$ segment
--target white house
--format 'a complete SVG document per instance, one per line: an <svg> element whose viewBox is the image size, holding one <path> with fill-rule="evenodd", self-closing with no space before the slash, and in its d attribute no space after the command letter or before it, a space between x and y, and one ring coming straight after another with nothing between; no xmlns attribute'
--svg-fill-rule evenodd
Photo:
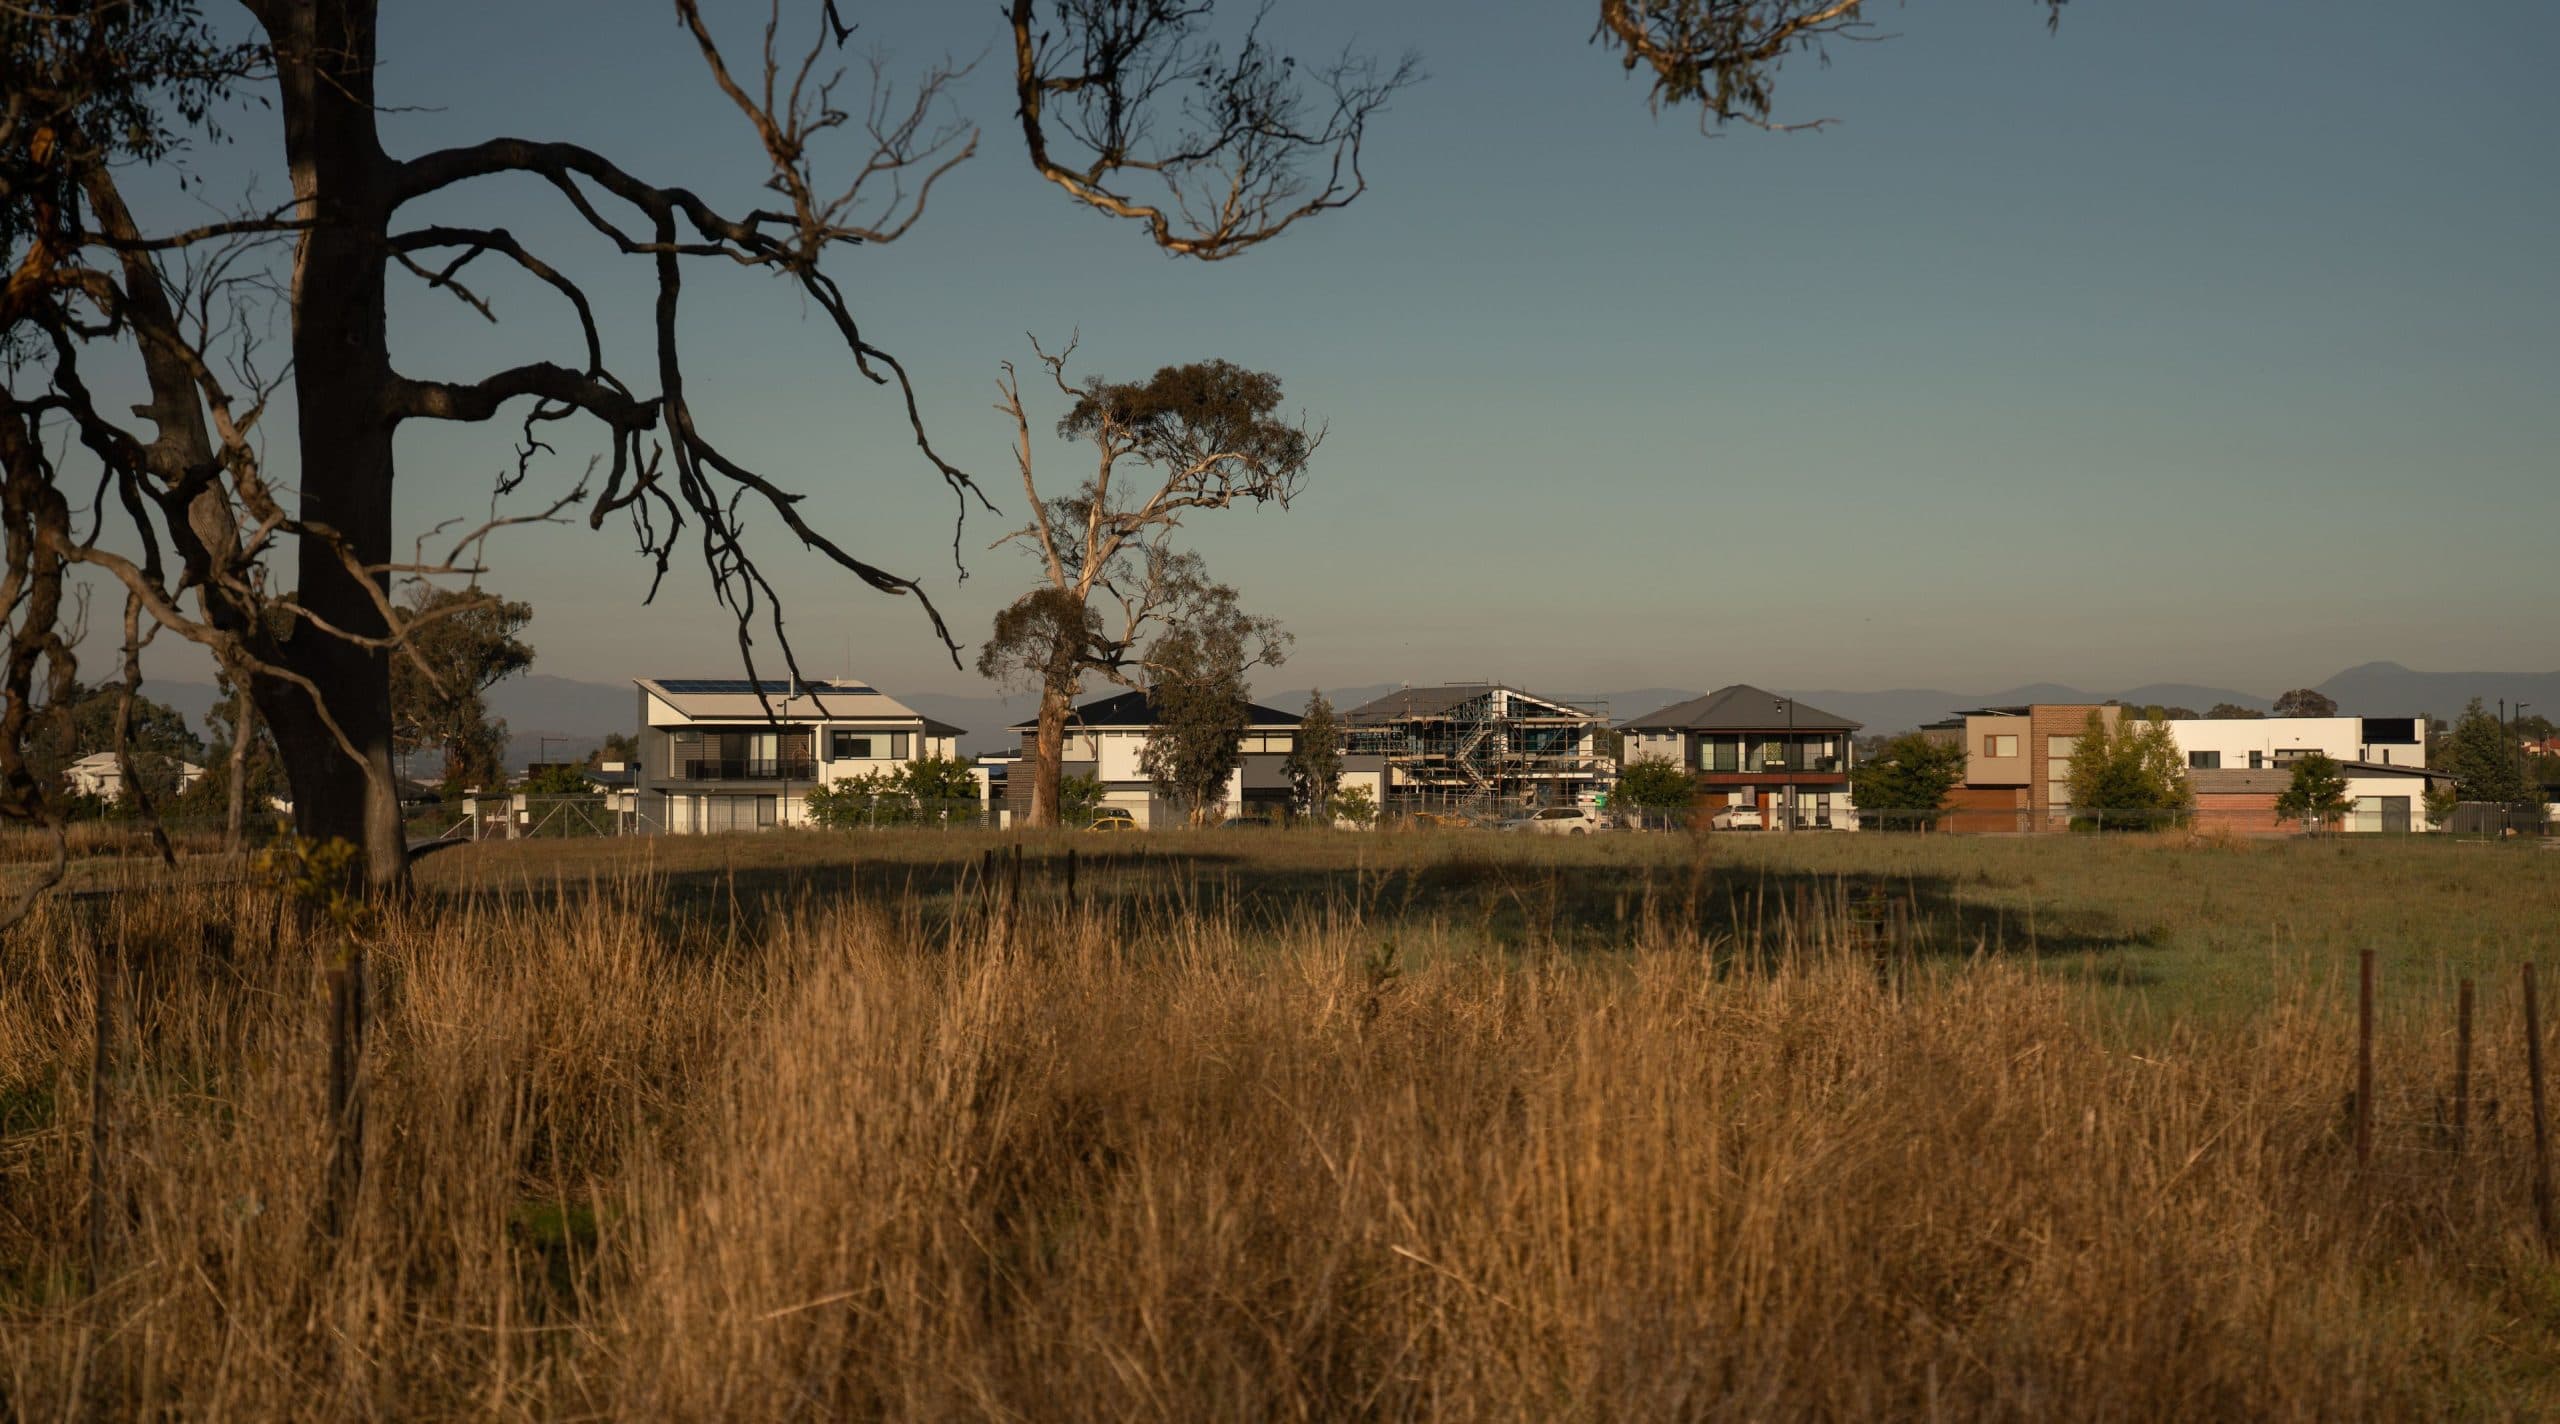
<svg viewBox="0 0 2560 1424"><path fill-rule="evenodd" d="M872 687L851 681L758 684L744 679L636 678L641 754L632 769L632 800L640 819L669 832L710 832L808 824L805 799L810 788L868 774L894 772L912 760L929 757L955 758L963 730L924 716Z"/></svg>
<svg viewBox="0 0 2560 1424"><path fill-rule="evenodd" d="M2354 807L2342 829L2374 832L2426 830L2425 795L2431 778L2425 768L2425 719L2337 716L2245 719L2176 719L2167 724L2186 760L2202 820L2222 819L2247 829L2276 829L2272 802L2294 763L2315 752L2339 763Z"/></svg>
<svg viewBox="0 0 2560 1424"><path fill-rule="evenodd" d="M1146 693L1130 691L1088 702L1071 710L1060 758L1062 776L1091 776L1102 784L1102 807L1126 810L1140 828L1154 828L1179 824L1178 810L1156 791L1142 761L1157 718L1156 706ZM1301 719L1296 715L1258 704L1248 704L1248 724L1239 741L1239 761L1216 806L1203 809L1213 823L1230 815L1282 816L1291 801L1286 767ZM1028 816L1032 795L1029 764L1036 747L1037 723L1035 719L1015 724L1023 749L1004 787L1006 816L1017 822Z"/></svg>
<svg viewBox="0 0 2560 1424"><path fill-rule="evenodd" d="M123 775L116 753L108 750L88 754L74 760L65 768L65 783L70 794L110 802L121 801L124 792ZM194 785L204 774L203 768L191 762L181 762L179 768L179 790L184 790Z"/></svg>

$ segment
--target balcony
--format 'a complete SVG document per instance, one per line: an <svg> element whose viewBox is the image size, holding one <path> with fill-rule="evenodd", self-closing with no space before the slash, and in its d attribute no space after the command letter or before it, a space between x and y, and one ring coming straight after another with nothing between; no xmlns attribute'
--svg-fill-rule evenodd
<svg viewBox="0 0 2560 1424"><path fill-rule="evenodd" d="M680 779L691 781L814 781L816 777L816 762L808 758L755 759L716 759L687 759L680 762Z"/></svg>

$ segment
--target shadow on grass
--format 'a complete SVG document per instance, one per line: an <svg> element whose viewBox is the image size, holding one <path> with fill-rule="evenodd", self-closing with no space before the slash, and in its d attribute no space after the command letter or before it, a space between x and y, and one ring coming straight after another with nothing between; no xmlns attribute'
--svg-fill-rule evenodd
<svg viewBox="0 0 2560 1424"><path fill-rule="evenodd" d="M1755 866L1538 859L1461 845L1451 854L1376 867L1298 863L1254 845L1228 850L1116 843L1067 848L1034 844L1016 865L1007 850L933 858L882 857L790 865L730 865L659 871L654 911L673 942L736 941L779 914L853 899L910 919L929 943L967 922L1001 914L1018 875L1022 908L1034 916L1064 906L1071 891L1082 910L1117 915L1132 933L1176 916L1231 917L1246 933L1354 916L1372 931L1443 929L1503 951L1601 952L1629 947L1651 929L1769 953L1791 944L1842 943L1918 957L2025 954L2048 957L2105 956L2155 945L2157 930L2129 928L2102 911L2042 908L2023 913L1974 877L1933 874L1844 874ZM531 882L505 893L540 901L583 893L583 881ZM2131 963L2111 962L2105 981L2126 986L2146 977ZM445 889L446 898L479 892Z"/></svg>

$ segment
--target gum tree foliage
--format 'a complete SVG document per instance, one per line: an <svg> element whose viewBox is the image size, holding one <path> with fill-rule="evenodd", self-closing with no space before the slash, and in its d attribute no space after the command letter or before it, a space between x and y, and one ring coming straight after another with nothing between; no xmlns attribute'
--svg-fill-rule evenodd
<svg viewBox="0 0 2560 1424"><path fill-rule="evenodd" d="M1938 825L1951 792L1963 783L1968 767L1967 748L1961 743L1914 732L1897 736L1852 770L1850 780L1854 802L1863 820L1871 815L1881 828L1891 830L1928 830Z"/></svg>
<svg viewBox="0 0 2560 1424"><path fill-rule="evenodd" d="M1354 828L1366 830L1377 822L1379 808L1375 797L1367 785L1354 785L1337 791L1329 803L1331 814L1335 820L1349 822Z"/></svg>
<svg viewBox="0 0 2560 1424"><path fill-rule="evenodd" d="M657 587L691 548L753 674L760 629L799 673L745 524L755 514L873 590L918 599L935 635L960 654L919 583L809 524L788 474L749 468L697 414L680 316L702 279L743 269L777 279L841 338L848 368L885 392L880 410L963 507L987 502L970 476L935 451L901 362L864 327L843 270L860 252L913 231L939 178L978 152L980 132L949 103L955 66L931 66L902 84L878 61L848 84L836 60L855 33L832 0L775 7L754 62L734 65L694 0L667 0L708 84L734 111L764 197L734 208L683 185L656 157L511 134L418 154L386 149L378 120L378 0L246 0L217 27L189 0L9 0L0 14L0 527L8 557L0 608L0 816L58 825L25 754L34 725L76 680L81 578L119 596L123 683L139 684L139 648L161 634L199 646L272 726L301 834L360 848L327 862L378 891L405 885L407 860L392 770L391 665L421 625L393 596L399 579L478 573L490 535L512 523L573 517L625 524ZM1011 122L1035 177L1176 255L1223 261L1361 196L1367 128L1418 70L1354 53L1302 64L1263 34L1262 9L1214 0L1010 0L996 16L1012 60ZM1702 125L1769 124L1780 67L1860 28L1857 0L1598 0L1593 44L1649 78L1655 108L1695 107ZM400 361L387 294L412 280L495 322L499 305L473 284L491 268L558 302L579 335L490 372L422 372ZM490 518L407 554L393 547L399 430L413 421L518 421L520 458L489 493ZM152 216L170 188L188 185L187 144L217 138L224 121L281 135L280 203L164 224ZM608 347L578 268L515 237L552 203L654 284L649 333L635 352ZM563 480L536 458L581 439L598 452ZM275 438L293 442L298 483L272 481L263 454ZM100 395L98 372L137 370L140 399ZM413 471L406 492L447 502L471 492ZM50 874L28 881L28 899L60 878L61 837ZM1043 776L1038 806L1054 820L1057 788ZM403 100L438 103L433 75ZM896 555L924 541L880 534ZM290 429L273 399L291 384Z"/></svg>
<svg viewBox="0 0 2560 1424"><path fill-rule="evenodd" d="M2067 769L2073 823L2107 829L2146 829L2181 823L2192 809L2193 799L2180 750L2166 723L2121 716L2112 728L2093 710L2079 737Z"/></svg>
<svg viewBox="0 0 2560 1424"><path fill-rule="evenodd" d="M1065 376L1066 351L1053 355L1034 347L1055 388L1072 403L1056 427L1061 438L1085 441L1095 453L1094 471L1066 494L1044 498L1035 479L1030 423L1010 364L998 388L1016 431L1016 458L1032 520L996 543L1025 549L1038 563L1040 584L997 614L977 668L1001 684L1038 691L1040 701L1032 747L1017 772L1033 777L1028 827L1060 825L1059 791L1067 714L1088 675L1134 689L1185 677L1185 670L1156 661L1151 649L1197 654L1197 641L1166 637L1195 624L1198 638L1216 637L1218 620L1234 616L1234 592L1212 581L1201 558L1176 543L1186 518L1242 505L1290 504L1323 435L1281 415L1280 379L1218 360L1162 368L1144 382L1070 384Z"/></svg>
<svg viewBox="0 0 2560 1424"><path fill-rule="evenodd" d="M2287 788L2278 797L2274 808L2277 818L2298 821L2307 830L2321 829L2342 819L2353 808L2347 781L2337 763L2325 754L2314 752L2295 761Z"/></svg>
<svg viewBox="0 0 2560 1424"><path fill-rule="evenodd" d="M2476 698L2472 699L2433 753L2433 766L2455 776L2454 800L2520 807L2542 804L2540 788L2527 776L2527 762L2508 728Z"/></svg>
<svg viewBox="0 0 2560 1424"><path fill-rule="evenodd" d="M506 723L489 715L485 694L498 683L531 667L536 651L519 636L533 618L530 605L475 590L440 589L420 583L404 599L413 630L392 666L390 686L395 746L403 752L432 748L442 753L448 787L482 787L502 778L507 734Z"/></svg>
<svg viewBox="0 0 2560 1424"><path fill-rule="evenodd" d="M2321 718L2337 716L2338 704L2332 699L2315 689L2301 688L2289 690L2279 696L2273 704L2273 715L2280 718L2290 717Z"/></svg>
<svg viewBox="0 0 2560 1424"><path fill-rule="evenodd" d="M1299 815L1322 820L1326 810L1334 805L1341 776L1341 730L1334 707L1319 689L1313 689L1303 714L1286 765L1291 785L1293 810Z"/></svg>
<svg viewBox="0 0 2560 1424"><path fill-rule="evenodd" d="M2205 713L2206 718L2213 720L2253 720L2266 718L2266 713L2226 702L2216 704Z"/></svg>
<svg viewBox="0 0 2560 1424"><path fill-rule="evenodd" d="M1243 739L1250 728L1249 669L1284 661L1288 637L1274 621L1242 613L1230 588L1214 586L1175 611L1147 654L1152 723L1140 760L1156 789L1198 825L1220 801L1227 782L1241 764Z"/></svg>

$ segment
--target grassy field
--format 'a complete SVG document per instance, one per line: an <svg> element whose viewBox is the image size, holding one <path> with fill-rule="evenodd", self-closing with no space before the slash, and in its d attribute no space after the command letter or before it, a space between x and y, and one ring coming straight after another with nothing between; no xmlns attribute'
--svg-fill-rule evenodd
<svg viewBox="0 0 2560 1424"><path fill-rule="evenodd" d="M999 837L806 835L477 846L428 858L417 901L367 934L360 1136L334 1133L328 974L345 947L255 887L144 889L113 905L106 1051L92 1030L102 970L61 905L8 933L0 985L0 1413L8 1417L1857 1418L2519 1417L2560 1412L2560 1269L2536 1229L2516 964L2553 957L2560 854L2440 843L1802 837L1216 835L1029 840L1018 881ZM2368 1160L2355 1152L2355 954L2384 968ZM2452 983L2481 980L2470 1110L2454 1129Z"/></svg>

